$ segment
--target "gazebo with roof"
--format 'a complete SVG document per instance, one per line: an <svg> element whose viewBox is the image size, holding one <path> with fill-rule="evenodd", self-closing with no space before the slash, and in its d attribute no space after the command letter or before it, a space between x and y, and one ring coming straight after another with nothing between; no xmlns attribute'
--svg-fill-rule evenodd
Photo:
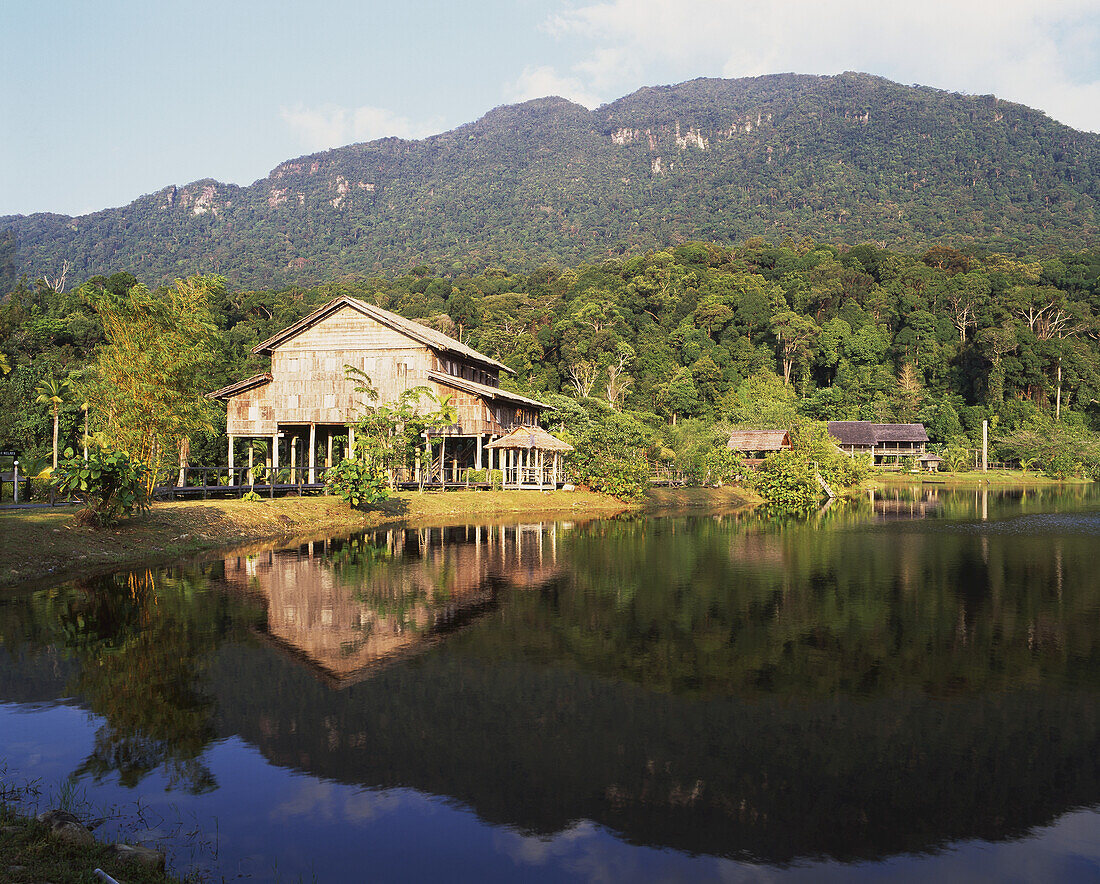
<svg viewBox="0 0 1100 884"><path fill-rule="evenodd" d="M561 454L574 450L573 446L559 439L540 427L524 425L516 428L485 446L490 454L490 469L494 468L493 461L495 456L503 474L505 487L525 488L534 487L541 489L546 487L555 488L562 477L561 464ZM547 464L546 453L552 453L551 463Z"/></svg>

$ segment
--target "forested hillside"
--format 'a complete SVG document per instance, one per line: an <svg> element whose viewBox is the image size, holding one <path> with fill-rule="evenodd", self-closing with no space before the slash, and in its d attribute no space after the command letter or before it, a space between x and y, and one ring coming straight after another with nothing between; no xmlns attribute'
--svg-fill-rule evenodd
<svg viewBox="0 0 1100 884"><path fill-rule="evenodd" d="M75 218L47 214L0 218L0 291L19 278L57 277L68 261L70 278L80 279L125 267L152 284L196 273L222 273L236 286L270 287L399 270L430 260L441 273L477 273L493 265L526 270L550 261L567 266L700 239L733 244L753 235L837 242L870 242L917 254L935 243L1041 256L1097 244L1097 200L1100 196L1100 137L1070 129L1031 109L986 96L965 96L852 73L831 77L784 74L737 80L698 80L670 87L647 88L593 111L552 97L496 109L476 122L422 141L378 140L288 161L248 188L208 180L169 187L122 207Z"/></svg>
<svg viewBox="0 0 1100 884"><path fill-rule="evenodd" d="M340 293L361 297L453 335L515 368L514 386L556 406L549 423L568 428L589 417L615 415L615 430L655 459L690 467L734 425L786 428L800 419L922 420L937 443L964 448L979 438L982 419L990 420L1002 455L1029 458L1026 447L1059 438L1085 438L1100 427L1100 364L1097 341L1100 306L1100 251L1065 253L1039 262L992 255L978 258L941 246L915 257L865 244L849 249L809 242L775 245L755 237L734 248L708 243L688 243L633 257L516 273L498 269L444 278L425 265L399 276L377 276L275 290L221 289L211 309L218 357L205 371L202 389L211 390L267 368L251 347ZM79 378L104 335L98 317L79 292L56 293L41 283L18 285L0 307L0 354L11 369L0 381L0 445L43 456L50 448L49 404L33 404L44 379ZM75 390L60 409L62 444L79 444L83 418ZM196 463L220 461L223 443L210 435L191 440ZM137 281L129 273L92 280L97 290L123 294ZM1060 470L1092 469L1083 447Z"/></svg>

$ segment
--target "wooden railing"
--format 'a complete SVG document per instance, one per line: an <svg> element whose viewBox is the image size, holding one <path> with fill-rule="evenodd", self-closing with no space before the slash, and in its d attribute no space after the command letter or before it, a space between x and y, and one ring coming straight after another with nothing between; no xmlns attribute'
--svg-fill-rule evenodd
<svg viewBox="0 0 1100 884"><path fill-rule="evenodd" d="M270 468L254 466L250 482L247 468L216 467L188 467L183 470L182 480L179 468L158 474L153 495L155 499L230 497L241 496L251 491L268 497L324 493L325 468L314 469L314 482L310 483L308 467L280 467L272 483ZM449 464L441 475L437 466L430 476L426 471L419 479L413 469L399 468L393 473L392 482L398 488L458 489L492 487L490 471L483 469L484 476L479 482L475 477L478 472L461 466L456 473ZM555 487L552 469L515 468L500 471L505 487ZM567 483L570 478L559 469L557 486Z"/></svg>

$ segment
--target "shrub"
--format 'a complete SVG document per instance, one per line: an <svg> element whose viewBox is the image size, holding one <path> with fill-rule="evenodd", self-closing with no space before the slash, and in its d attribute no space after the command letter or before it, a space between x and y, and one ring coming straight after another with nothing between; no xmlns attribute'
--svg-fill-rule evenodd
<svg viewBox="0 0 1100 884"><path fill-rule="evenodd" d="M565 456L566 471L578 483L622 499L637 499L643 496L649 484L649 468L646 453L652 438L652 431L629 415L612 411L602 404L590 400L579 415L572 415L573 426L565 428L564 435L576 448Z"/></svg>
<svg viewBox="0 0 1100 884"><path fill-rule="evenodd" d="M1093 479L1100 475L1100 437L1085 428L1068 420L1056 421L1045 415L1039 415L1012 433L997 440L998 452L1004 457L1018 459L1024 468L1035 466L1048 476L1060 479L1083 473Z"/></svg>
<svg viewBox="0 0 1100 884"><path fill-rule="evenodd" d="M147 489L148 468L140 462L132 459L123 451L96 446L89 450L87 461L75 456L72 448L67 448L51 479L51 484L61 493L76 498L84 504L75 517L78 523L101 527L111 525L123 518L148 508L149 500Z"/></svg>
<svg viewBox="0 0 1100 884"><path fill-rule="evenodd" d="M816 480L812 464L796 450L778 452L767 457L751 479L751 483L767 504L778 509L791 510L802 510L811 509L819 502L822 492Z"/></svg>
<svg viewBox="0 0 1100 884"><path fill-rule="evenodd" d="M839 450L822 423L806 423L790 430L791 450L778 452L766 458L754 475L749 475L748 482L770 506L779 509L798 511L812 508L820 501L824 492L817 479L818 475L835 491L857 485L866 478L870 470L869 460L864 457L849 457Z"/></svg>
<svg viewBox="0 0 1100 884"><path fill-rule="evenodd" d="M624 500L634 500L642 498L649 485L649 468L644 458L633 459L629 458L608 458L602 461L590 463L582 480L590 489Z"/></svg>
<svg viewBox="0 0 1100 884"><path fill-rule="evenodd" d="M743 471L743 462L744 458L741 452L734 451L726 447L711 449L703 458L703 465L705 480L714 483L730 482L739 477Z"/></svg>
<svg viewBox="0 0 1100 884"><path fill-rule="evenodd" d="M950 471L955 472L969 471L972 465L972 455L970 449L966 447L964 439L957 438L943 450L942 456Z"/></svg>
<svg viewBox="0 0 1100 884"><path fill-rule="evenodd" d="M361 460L345 459L325 473L325 487L343 500L349 502L354 508L363 509L388 498L388 490L386 477Z"/></svg>

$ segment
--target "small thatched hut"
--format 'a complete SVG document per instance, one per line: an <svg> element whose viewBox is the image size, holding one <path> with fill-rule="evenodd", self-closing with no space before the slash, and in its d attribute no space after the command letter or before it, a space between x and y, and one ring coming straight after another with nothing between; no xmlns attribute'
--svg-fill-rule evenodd
<svg viewBox="0 0 1100 884"><path fill-rule="evenodd" d="M727 447L732 450L742 452L747 460L751 463L760 461L767 453L791 449L790 435L785 431L762 430L735 430L731 435Z"/></svg>
<svg viewBox="0 0 1100 884"><path fill-rule="evenodd" d="M505 487L556 487L561 477L561 454L575 449L538 426L520 426L485 446L490 453L490 468L493 468L494 452L498 452L499 466L503 473ZM547 464L546 453L552 454L551 462Z"/></svg>

